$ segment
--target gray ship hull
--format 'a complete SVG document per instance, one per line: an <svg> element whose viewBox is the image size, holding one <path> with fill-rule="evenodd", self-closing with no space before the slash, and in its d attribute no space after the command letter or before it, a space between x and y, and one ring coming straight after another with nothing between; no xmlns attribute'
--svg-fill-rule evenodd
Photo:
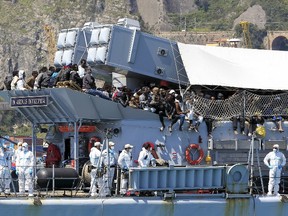
<svg viewBox="0 0 288 216"><path fill-rule="evenodd" d="M234 197L227 198L224 194L209 196L204 195L175 197L175 199L166 201L161 198L155 197L142 197L108 198L104 199L98 198L67 198L25 199L0 199L1 211L1 215L22 215L61 216L96 215L109 216L113 215L140 216L160 215L171 216L199 215L206 216L233 216L250 216L254 215L258 216L272 215L283 216L287 215L288 209L288 204L282 196L278 197L248 196L234 195Z"/></svg>

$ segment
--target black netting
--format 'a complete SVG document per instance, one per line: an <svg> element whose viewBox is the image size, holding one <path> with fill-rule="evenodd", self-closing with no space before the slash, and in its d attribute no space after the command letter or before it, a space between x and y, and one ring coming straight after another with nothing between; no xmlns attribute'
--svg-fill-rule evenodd
<svg viewBox="0 0 288 216"><path fill-rule="evenodd" d="M224 100L213 100L204 98L194 94L193 93L192 97L194 101L194 110L199 113L204 117L211 118L219 120L226 120L230 119L234 116L252 116L258 114L265 117L276 116L274 115L288 116L288 93L279 94L275 95L258 95L247 91L243 91Z"/></svg>

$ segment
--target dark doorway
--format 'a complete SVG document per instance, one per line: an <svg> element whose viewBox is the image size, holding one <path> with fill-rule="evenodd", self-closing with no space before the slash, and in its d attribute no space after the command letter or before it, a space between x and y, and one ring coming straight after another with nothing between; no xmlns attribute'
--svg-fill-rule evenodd
<svg viewBox="0 0 288 216"><path fill-rule="evenodd" d="M288 51L288 40L287 38L283 36L278 36L280 37L275 38L272 43L272 50L277 50Z"/></svg>
<svg viewBox="0 0 288 216"><path fill-rule="evenodd" d="M70 159L71 157L71 146L70 139L65 139L65 149L64 156L64 160Z"/></svg>

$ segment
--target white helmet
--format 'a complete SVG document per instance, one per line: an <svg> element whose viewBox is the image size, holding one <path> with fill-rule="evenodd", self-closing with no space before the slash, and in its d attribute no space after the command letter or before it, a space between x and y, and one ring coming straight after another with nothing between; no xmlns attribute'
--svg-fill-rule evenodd
<svg viewBox="0 0 288 216"><path fill-rule="evenodd" d="M279 145L278 144L274 144L273 147L274 148L275 148L279 149Z"/></svg>
<svg viewBox="0 0 288 216"><path fill-rule="evenodd" d="M110 141L109 142L109 146L114 146L116 144L114 142Z"/></svg>
<svg viewBox="0 0 288 216"><path fill-rule="evenodd" d="M102 145L101 142L95 142L94 144L95 148L97 146L101 146Z"/></svg>
<svg viewBox="0 0 288 216"><path fill-rule="evenodd" d="M133 146L129 144L125 144L124 148L127 149L132 149L133 147Z"/></svg>
<svg viewBox="0 0 288 216"><path fill-rule="evenodd" d="M28 143L25 142L21 145L25 148L28 148Z"/></svg>

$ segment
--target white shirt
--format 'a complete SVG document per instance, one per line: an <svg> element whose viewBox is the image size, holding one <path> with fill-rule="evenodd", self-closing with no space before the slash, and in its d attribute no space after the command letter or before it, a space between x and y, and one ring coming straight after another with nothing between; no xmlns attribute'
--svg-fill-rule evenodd
<svg viewBox="0 0 288 216"><path fill-rule="evenodd" d="M85 73L85 69L80 65L78 67L78 73L81 79L82 78L83 78Z"/></svg>

